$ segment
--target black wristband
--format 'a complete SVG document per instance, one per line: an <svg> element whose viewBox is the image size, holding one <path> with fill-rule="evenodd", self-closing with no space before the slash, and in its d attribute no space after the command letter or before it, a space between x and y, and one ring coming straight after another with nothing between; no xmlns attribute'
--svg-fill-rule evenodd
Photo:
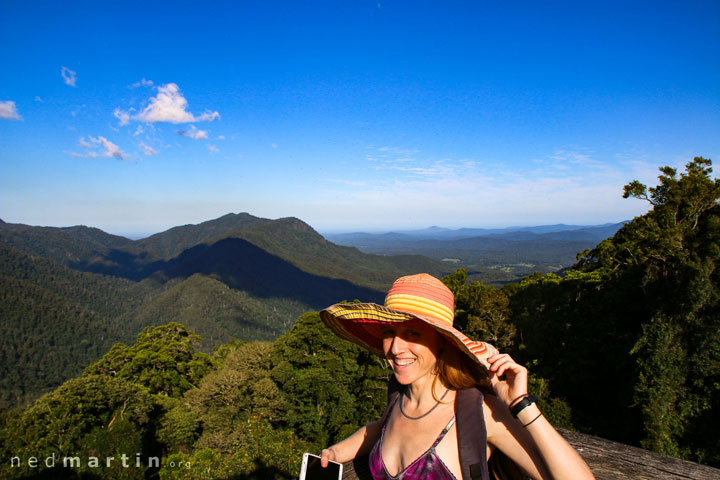
<svg viewBox="0 0 720 480"><path fill-rule="evenodd" d="M529 395L521 400L511 408L511 413L513 417L517 418L518 414L524 409L534 403L537 403L538 399L535 395Z"/></svg>

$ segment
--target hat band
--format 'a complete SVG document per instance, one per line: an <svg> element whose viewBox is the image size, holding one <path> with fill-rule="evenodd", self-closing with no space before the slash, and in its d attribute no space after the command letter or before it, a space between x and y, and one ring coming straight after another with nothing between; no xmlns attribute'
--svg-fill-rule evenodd
<svg viewBox="0 0 720 480"><path fill-rule="evenodd" d="M425 298L412 295L397 294L388 296L385 301L385 306L392 309L406 312L417 315L421 317L430 317L430 318L452 326L454 318L454 314L453 310L437 302Z"/></svg>

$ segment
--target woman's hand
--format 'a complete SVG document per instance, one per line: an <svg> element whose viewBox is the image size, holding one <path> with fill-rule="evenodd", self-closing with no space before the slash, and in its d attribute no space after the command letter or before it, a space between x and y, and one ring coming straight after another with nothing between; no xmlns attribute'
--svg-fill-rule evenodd
<svg viewBox="0 0 720 480"><path fill-rule="evenodd" d="M324 449L321 454L321 466L325 469L328 465L329 461L336 461L336 455L331 446L330 448Z"/></svg>
<svg viewBox="0 0 720 480"><path fill-rule="evenodd" d="M520 398L527 395L528 373L527 369L517 363L507 354L497 354L488 358L488 363L490 364L489 373L490 380L494 390L498 397L509 407ZM498 378L505 374L506 380L502 381Z"/></svg>

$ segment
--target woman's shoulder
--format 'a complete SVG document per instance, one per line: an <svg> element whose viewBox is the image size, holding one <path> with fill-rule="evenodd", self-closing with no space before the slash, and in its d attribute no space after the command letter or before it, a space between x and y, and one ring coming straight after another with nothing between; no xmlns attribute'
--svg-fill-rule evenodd
<svg viewBox="0 0 720 480"><path fill-rule="evenodd" d="M508 407L506 406L504 402L495 395L485 394L483 400L483 410L488 436L490 438L500 433L507 431L509 422L513 419Z"/></svg>

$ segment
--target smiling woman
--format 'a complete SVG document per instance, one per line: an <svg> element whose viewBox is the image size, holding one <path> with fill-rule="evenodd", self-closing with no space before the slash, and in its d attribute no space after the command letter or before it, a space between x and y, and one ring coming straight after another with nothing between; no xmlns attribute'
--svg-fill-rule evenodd
<svg viewBox="0 0 720 480"><path fill-rule="evenodd" d="M594 479L590 470L577 453L556 431L538 409L535 397L527 394L527 370L505 354L501 354L489 344L473 341L453 327L454 301L452 292L439 280L426 274L398 278L388 293L384 306L373 304L336 304L321 312L322 319L335 333L386 358L393 369L388 406L382 418L363 427L346 439L324 450L321 455L324 466L330 460L345 462L369 454L370 470L374 480L394 479L415 480L522 478L522 471L534 479ZM465 445L469 428L480 441ZM469 417L467 408L478 409ZM474 418L472 426L467 424L468 418ZM469 402L471 397L480 401Z"/></svg>

